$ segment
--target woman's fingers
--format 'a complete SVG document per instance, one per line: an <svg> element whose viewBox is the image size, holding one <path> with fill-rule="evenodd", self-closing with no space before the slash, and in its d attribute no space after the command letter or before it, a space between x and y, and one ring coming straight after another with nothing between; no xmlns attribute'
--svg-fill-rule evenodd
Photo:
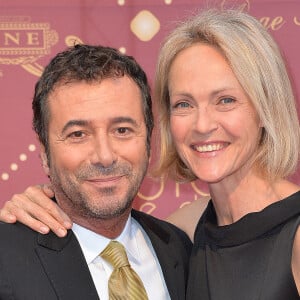
<svg viewBox="0 0 300 300"><path fill-rule="evenodd" d="M15 194L12 199L4 203L4 205L0 211L0 220L7 223L13 223L17 221L22 223L34 230L44 234L49 232L49 230L53 231L57 236L64 237L67 233L67 229L72 228L72 222L69 218L54 201L50 199L54 194L49 185L40 185L38 186L32 186L26 189L24 193L20 194Z"/></svg>

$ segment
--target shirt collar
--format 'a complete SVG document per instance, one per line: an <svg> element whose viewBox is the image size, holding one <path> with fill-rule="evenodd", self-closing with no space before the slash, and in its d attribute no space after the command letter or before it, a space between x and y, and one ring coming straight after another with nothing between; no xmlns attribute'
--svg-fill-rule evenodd
<svg viewBox="0 0 300 300"><path fill-rule="evenodd" d="M74 223L72 229L78 240L86 260L87 264L90 264L93 260L99 256L99 255L105 248L111 240L92 231L79 225ZM123 244L126 249L127 255L129 256L129 260L134 261L138 261L140 256L138 244L136 237L138 228L137 229L138 223L130 216L128 219L124 228L120 235L114 240L118 241Z"/></svg>

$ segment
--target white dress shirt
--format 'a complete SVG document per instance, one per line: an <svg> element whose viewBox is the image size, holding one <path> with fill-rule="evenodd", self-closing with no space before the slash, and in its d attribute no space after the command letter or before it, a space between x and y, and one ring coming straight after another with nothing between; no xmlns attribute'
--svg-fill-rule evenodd
<svg viewBox="0 0 300 300"><path fill-rule="evenodd" d="M149 300L170 300L169 292L168 292L159 262L156 255L149 238L138 222L131 217L130 216L123 231L115 240L123 244L126 249L129 262L141 279L145 287ZM103 300L109 300L108 293L108 280L113 270L110 264L98 255L103 251L110 241L110 239L104 237L74 223L72 229L78 240L89 268L92 277L100 299Z"/></svg>

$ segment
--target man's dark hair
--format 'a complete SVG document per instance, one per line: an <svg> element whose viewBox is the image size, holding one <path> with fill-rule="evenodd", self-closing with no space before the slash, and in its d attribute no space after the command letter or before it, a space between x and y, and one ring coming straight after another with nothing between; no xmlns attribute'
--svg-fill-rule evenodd
<svg viewBox="0 0 300 300"><path fill-rule="evenodd" d="M150 88L148 84L146 74L133 57L123 54L114 48L108 47L77 44L56 55L45 68L43 73L39 80L35 86L35 92L32 104L33 114L33 128L37 134L40 141L45 147L46 153L49 154L48 135L49 113L47 102L50 94L54 89L56 85L82 81L89 82L100 81L104 79L121 77L125 75L132 79L138 86L140 90L143 111L147 132L147 149L149 154L150 149L151 137L153 126L153 118Z"/></svg>

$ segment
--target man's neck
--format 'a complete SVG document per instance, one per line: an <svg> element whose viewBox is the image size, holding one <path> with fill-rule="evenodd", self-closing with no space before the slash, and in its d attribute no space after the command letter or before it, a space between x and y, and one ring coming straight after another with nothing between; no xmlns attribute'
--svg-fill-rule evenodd
<svg viewBox="0 0 300 300"><path fill-rule="evenodd" d="M79 225L88 229L107 238L112 239L114 239L119 236L125 227L127 221L131 212L131 208L128 208L122 215L109 219L104 219L83 217L77 216L71 216L72 221Z"/></svg>

